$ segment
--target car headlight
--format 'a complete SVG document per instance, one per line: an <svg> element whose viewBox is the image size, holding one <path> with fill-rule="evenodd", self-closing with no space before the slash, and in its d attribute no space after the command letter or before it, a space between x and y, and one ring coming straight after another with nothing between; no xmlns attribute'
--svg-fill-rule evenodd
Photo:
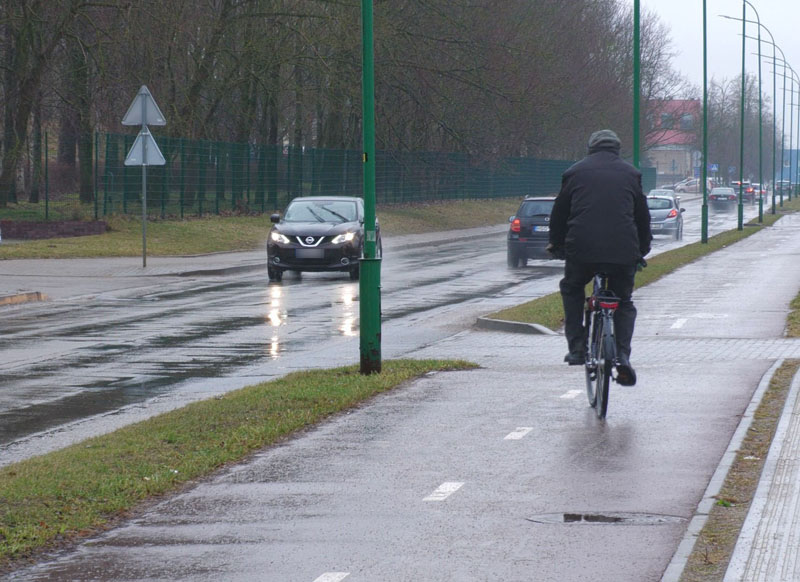
<svg viewBox="0 0 800 582"><path fill-rule="evenodd" d="M290 242L289 238L282 234L278 232L272 232L270 236L273 241L283 244L289 244Z"/></svg>
<svg viewBox="0 0 800 582"><path fill-rule="evenodd" d="M355 232L347 232L334 237L331 242L334 244L340 244L351 241L355 238Z"/></svg>

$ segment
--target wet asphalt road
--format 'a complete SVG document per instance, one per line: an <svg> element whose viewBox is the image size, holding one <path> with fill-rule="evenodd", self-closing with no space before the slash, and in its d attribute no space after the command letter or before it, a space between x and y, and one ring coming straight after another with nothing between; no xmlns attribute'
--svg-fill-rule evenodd
<svg viewBox="0 0 800 582"><path fill-rule="evenodd" d="M269 284L260 269L246 274L165 279L151 289L102 293L88 301L83 298L5 309L0 337L0 464L16 461L194 400L283 374L294 369L358 363L358 284L339 274L287 274L282 284ZM505 234L501 231L481 239L396 249L387 241L381 276L383 357L397 357L471 326L477 317L554 290L562 266L557 261L530 261L526 269L510 270L505 265ZM685 235L682 243L659 235L654 246L659 251L699 239L699 201L685 196ZM711 214L709 231L711 235L735 225L735 213ZM749 216L756 208L745 207Z"/></svg>

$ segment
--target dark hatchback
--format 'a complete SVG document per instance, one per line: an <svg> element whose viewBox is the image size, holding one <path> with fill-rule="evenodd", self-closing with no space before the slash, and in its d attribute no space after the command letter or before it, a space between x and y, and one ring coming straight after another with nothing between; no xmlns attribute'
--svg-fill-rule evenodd
<svg viewBox="0 0 800 582"><path fill-rule="evenodd" d="M281 281L284 270L297 271L322 272L335 271L348 272L351 280L359 280L360 260L363 254L364 234L364 207L362 198L352 197L299 197L290 202L282 217L278 214L271 215L272 226L267 242L268 274L270 281ZM382 249L379 226L376 218L376 255L381 257Z"/></svg>
<svg viewBox="0 0 800 582"><path fill-rule="evenodd" d="M731 187L714 187L708 196L709 206L716 211L730 211L736 208L738 204L738 193Z"/></svg>
<svg viewBox="0 0 800 582"><path fill-rule="evenodd" d="M521 203L516 214L510 217L510 224L507 239L507 263L509 267L516 268L525 265L528 259L540 258L545 259L551 258L546 249L549 239L549 230L550 216L556 197L526 197Z"/></svg>

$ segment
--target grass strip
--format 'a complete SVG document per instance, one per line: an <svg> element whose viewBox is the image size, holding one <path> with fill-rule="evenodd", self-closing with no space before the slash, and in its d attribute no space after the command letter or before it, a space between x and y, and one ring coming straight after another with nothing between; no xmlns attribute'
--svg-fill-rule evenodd
<svg viewBox="0 0 800 582"><path fill-rule="evenodd" d="M731 467L704 526L699 534L681 577L680 582L722 582L742 527L754 497L768 452L783 411L792 380L800 367L800 360L786 360L775 373L754 415L753 421Z"/></svg>
<svg viewBox="0 0 800 582"><path fill-rule="evenodd" d="M212 216L171 220L149 219L147 225L147 251L150 256L194 255L207 253L263 249L271 223L268 214L254 216ZM384 236L408 234L498 225L507 222L509 216L517 211L520 201L519 197L487 200L464 200L380 206L377 211ZM142 230L140 218L123 215L104 217L111 230L102 235L10 242L4 240L0 247L0 259L24 259L140 256L142 247Z"/></svg>
<svg viewBox="0 0 800 582"><path fill-rule="evenodd" d="M298 372L279 379L230 392L212 399L201 401L57 451L0 468L0 567L8 567L11 561L93 532L148 498L172 491L191 480L207 475L226 464L240 461L249 454L382 392L433 371L463 370L478 367L472 363L460 360L386 360L379 374L361 375L358 366Z"/></svg>
<svg viewBox="0 0 800 582"><path fill-rule="evenodd" d="M683 266L704 256L735 243L772 225L787 212L800 210L800 200L796 198L784 204L783 212L774 215L765 213L762 225L752 221L742 230L729 230L709 238L707 243L696 242L660 254L649 259L647 268L636 274L636 288L641 287L653 282ZM560 328L563 324L563 309L560 292L554 292L528 302L502 310L487 316L488 318L527 323L537 323L553 330ZM798 316L798 327L800 327L800 316Z"/></svg>

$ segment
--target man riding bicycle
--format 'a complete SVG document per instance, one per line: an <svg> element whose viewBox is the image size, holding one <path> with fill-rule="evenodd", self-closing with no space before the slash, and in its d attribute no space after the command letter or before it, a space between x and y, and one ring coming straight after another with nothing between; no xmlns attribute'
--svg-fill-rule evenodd
<svg viewBox="0 0 800 582"><path fill-rule="evenodd" d="M635 385L637 376L630 363L631 343L637 312L631 297L637 265L649 253L651 244L650 215L642 188L640 171L620 157L620 141L615 132L605 129L594 133L589 137L587 157L568 168L562 176L562 186L551 212L548 250L558 258L565 258L565 271L560 286L565 317L565 332L569 351L564 360L571 365L583 365L585 358L585 331L583 325L583 313L586 285L598 271L609 275L609 286L621 300L614 315L617 349L617 382L622 385Z"/></svg>

